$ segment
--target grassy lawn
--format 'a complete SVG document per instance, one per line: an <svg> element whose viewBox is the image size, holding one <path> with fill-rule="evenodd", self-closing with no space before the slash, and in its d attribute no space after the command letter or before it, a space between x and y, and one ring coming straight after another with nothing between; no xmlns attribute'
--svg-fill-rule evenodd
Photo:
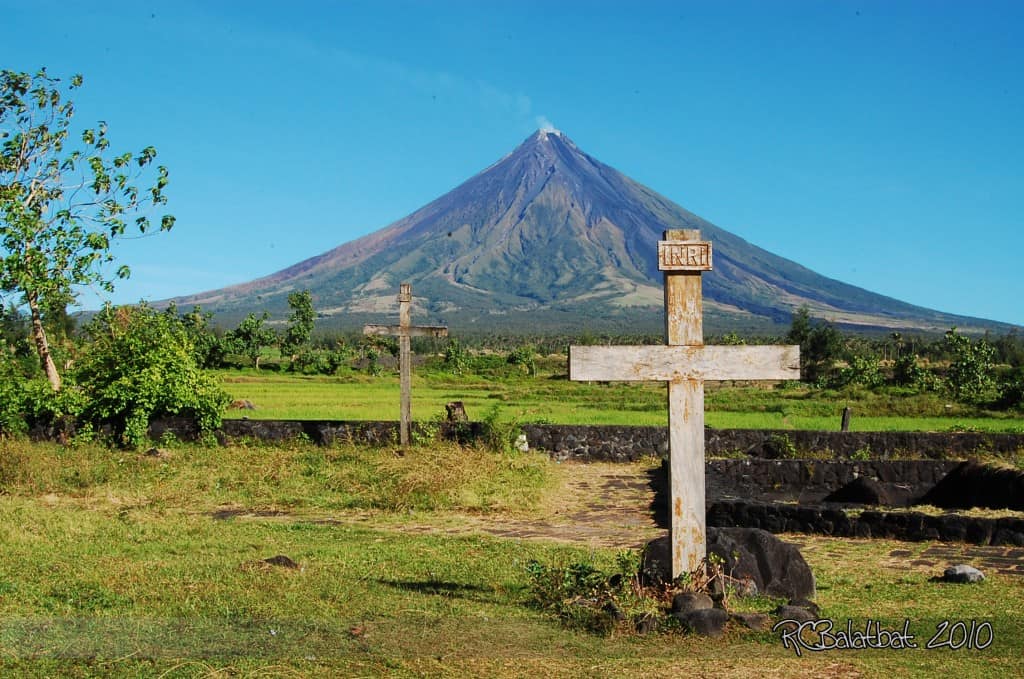
<svg viewBox="0 0 1024 679"><path fill-rule="evenodd" d="M1024 432L1024 417L1018 414L980 412L942 399L937 394L911 395L894 392L876 393L864 390L828 391L793 385L786 388L722 387L710 384L706 396L706 423L715 428L838 430L844 406L853 408L852 431L935 431L968 430L1003 432ZM413 418L421 421L441 417L448 401L463 401L471 419L483 419L496 408L499 420L567 424L651 425L664 426L668 420L664 385L654 384L569 382L555 371L529 376L515 371L492 377L471 376L459 377L425 371L413 377ZM354 373L337 377L313 377L268 373L221 371L222 384L234 399L249 399L258 409L229 411L227 417L275 419L398 420L399 385L397 375L387 374L377 377Z"/></svg>
<svg viewBox="0 0 1024 679"><path fill-rule="evenodd" d="M568 629L530 604L526 562L613 564L617 550L475 534L450 534L442 528L459 515L473 515L500 524L504 516L539 520L561 505L571 469L534 454L512 456L450 446L414 447L399 457L394 449L318 448L309 445L204 447L174 445L163 458L82 445L74 448L0 440L0 676L144 677L311 676L671 676L685 673L746 677L779 676L1019 676L1024 669L1024 579L992 573L981 586L953 586L927 582L929 574L887 557L894 548L921 550L930 545L799 537L816 575L823 614L841 624L874 620L889 629L902 629L905 618L921 649L902 651L834 651L797 656L770 633L733 630L720 639L694 638L672 630L640 637L623 628L603 637ZM943 620L988 621L995 634L986 650L925 650L923 646ZM263 565L260 559L285 554L302 568ZM742 607L767 611L775 602L755 598Z"/></svg>

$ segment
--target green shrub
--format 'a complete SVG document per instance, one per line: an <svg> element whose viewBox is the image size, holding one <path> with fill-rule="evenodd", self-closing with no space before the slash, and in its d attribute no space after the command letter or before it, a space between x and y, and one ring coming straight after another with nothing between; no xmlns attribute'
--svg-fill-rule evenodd
<svg viewBox="0 0 1024 679"><path fill-rule="evenodd" d="M999 388L999 397L995 405L1002 409L1007 409L1024 410L1024 368L1018 368L1000 383Z"/></svg>
<svg viewBox="0 0 1024 679"><path fill-rule="evenodd" d="M946 374L946 387L954 399L966 403L978 403L990 396L995 387L994 370L995 349L990 343L983 339L972 341L968 338L957 333L955 327L945 333L945 345L953 357Z"/></svg>
<svg viewBox="0 0 1024 679"><path fill-rule="evenodd" d="M23 433L28 428L24 415L25 389L25 378L18 366L11 352L4 345L0 344L0 433L7 435Z"/></svg>
<svg viewBox="0 0 1024 679"><path fill-rule="evenodd" d="M306 375L334 375L351 357L348 351L306 347L299 352L292 361L289 367L289 371L296 372Z"/></svg>
<svg viewBox="0 0 1024 679"><path fill-rule="evenodd" d="M80 412L84 422L95 426L111 424L118 443L135 447L145 439L150 419L164 415L193 416L202 430L209 431L220 425L222 411L230 399L213 377L203 372L196 364L194 350L187 331L178 319L143 305L136 307L106 308L85 328L91 342L73 371L73 378L86 397Z"/></svg>
<svg viewBox="0 0 1024 679"><path fill-rule="evenodd" d="M841 387L849 385L859 385L871 388L879 386L884 383L884 378L880 371L877 358L866 355L855 355L849 357L847 366L840 369L828 380L828 386Z"/></svg>
<svg viewBox="0 0 1024 679"><path fill-rule="evenodd" d="M446 370L451 373L457 375L463 374L467 369L469 362L469 358L468 354L461 344L458 339L453 338L448 341L445 347L443 354L443 364Z"/></svg>

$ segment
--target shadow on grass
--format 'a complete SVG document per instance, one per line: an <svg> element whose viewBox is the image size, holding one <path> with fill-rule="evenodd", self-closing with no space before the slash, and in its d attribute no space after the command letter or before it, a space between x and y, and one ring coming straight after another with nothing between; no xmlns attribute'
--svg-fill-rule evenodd
<svg viewBox="0 0 1024 679"><path fill-rule="evenodd" d="M464 599L477 602L495 604L506 603L505 599L498 596L494 588L476 585L436 580L416 580L410 581L378 579L377 583L385 586L404 591L430 595Z"/></svg>

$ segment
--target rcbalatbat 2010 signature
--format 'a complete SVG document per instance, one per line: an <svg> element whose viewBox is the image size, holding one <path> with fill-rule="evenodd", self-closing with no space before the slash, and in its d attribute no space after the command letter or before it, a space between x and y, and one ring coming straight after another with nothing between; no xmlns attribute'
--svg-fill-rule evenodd
<svg viewBox="0 0 1024 679"><path fill-rule="evenodd" d="M910 619L905 619L902 629L888 629L876 620L866 620L863 626L855 628L853 620L847 620L845 628L837 628L830 618L809 621L781 620L773 626L773 632L778 632L785 648L793 650L800 657L804 651L819 652L838 650L889 649L901 650L921 648L910 628ZM971 621L943 621L936 625L936 632L924 645L925 650L939 648L981 650L989 647L995 639L991 623Z"/></svg>

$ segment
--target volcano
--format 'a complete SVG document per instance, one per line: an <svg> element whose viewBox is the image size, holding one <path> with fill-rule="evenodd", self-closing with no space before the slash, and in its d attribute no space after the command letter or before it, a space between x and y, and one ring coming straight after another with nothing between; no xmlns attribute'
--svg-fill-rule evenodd
<svg viewBox="0 0 1024 679"><path fill-rule="evenodd" d="M285 310L287 294L293 290L310 289L323 324L352 328L396 310L395 296L400 282L412 283L417 322L445 323L462 330L579 332L658 331L663 325L662 275L657 269L657 243L666 229L698 229L714 246L714 270L703 275L705 326L712 333L733 330L774 332L788 325L794 311L805 304L813 315L849 328L941 331L955 325L965 330L1000 327L997 323L951 315L912 305L828 278L760 248L694 214L582 151L563 133L541 129L510 154L422 208L387 227L265 277L231 287L172 300L181 308L197 304L225 318L265 309L277 314Z"/></svg>

